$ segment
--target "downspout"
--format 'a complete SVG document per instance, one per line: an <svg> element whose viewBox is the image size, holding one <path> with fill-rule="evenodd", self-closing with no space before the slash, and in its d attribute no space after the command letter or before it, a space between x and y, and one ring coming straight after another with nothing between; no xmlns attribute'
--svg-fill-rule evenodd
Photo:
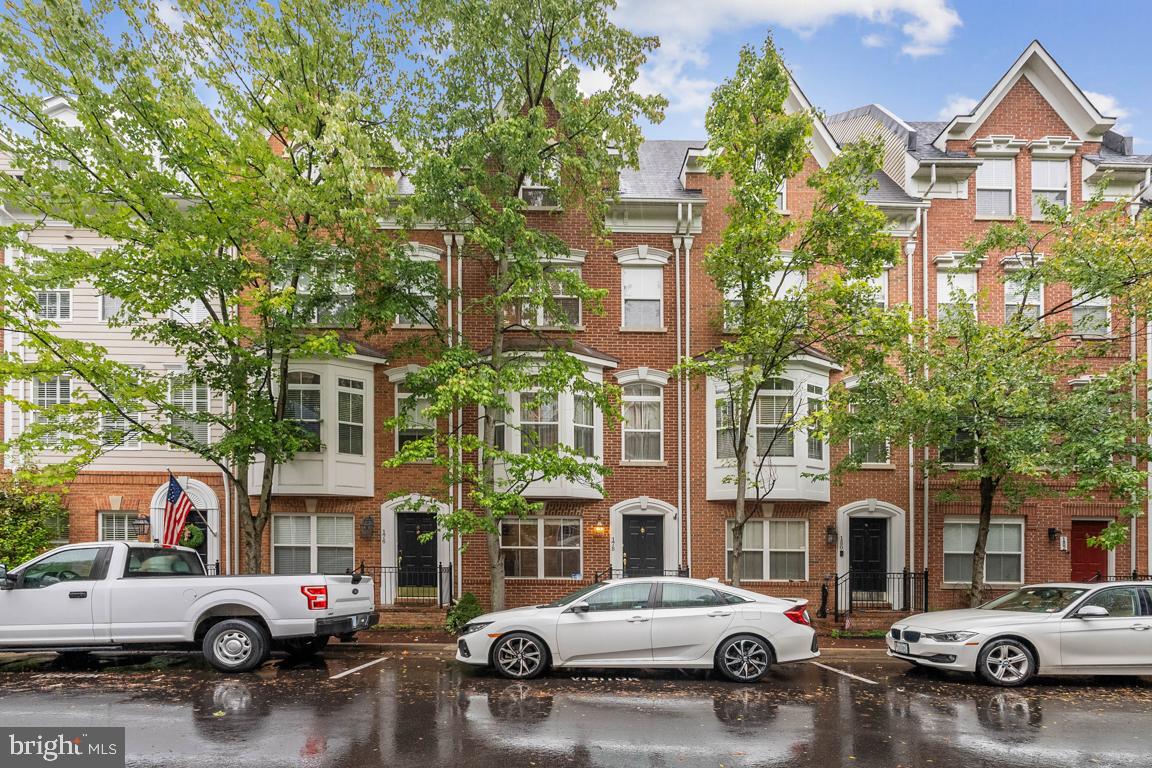
<svg viewBox="0 0 1152 768"><path fill-rule="evenodd" d="M1131 387L1132 407L1132 416L1134 420L1137 416L1137 402L1139 394L1139 385L1138 376L1135 370L1135 366L1138 360L1138 344L1136 335L1138 326L1134 311L1132 311L1129 321L1130 325L1130 357L1133 367ZM1138 572L1138 536L1139 532L1137 518L1133 516L1130 521L1131 538L1130 561L1132 574ZM1134 471L1137 467L1138 459L1133 455L1131 461Z"/></svg>
<svg viewBox="0 0 1152 768"><path fill-rule="evenodd" d="M218 530L227 532L229 538L224 547L225 574L231 575L232 571L232 551L233 537L231 529L231 500L232 496L230 487L231 481L226 472L222 468L220 472L222 484L224 492L224 519Z"/></svg>
<svg viewBox="0 0 1152 768"><path fill-rule="evenodd" d="M908 444L907 461L909 524L908 566L910 571L915 572L916 556L916 517L914 441L910 439ZM910 319L914 319L914 287L915 245L906 251L907 285L907 297ZM920 225L923 210L917 207L912 231L913 235L912 242L915 243L915 234ZM909 344L913 340L910 332L909 337Z"/></svg>
<svg viewBox="0 0 1152 768"><path fill-rule="evenodd" d="M687 216L685 226L685 235L682 240L684 250L685 274L685 357L691 357L691 330L692 326L691 309L692 305L691 294L691 250L693 239L690 233L693 220L693 203L689 202L687 206ZM685 516L687 563L690 573L693 565L692 494L692 453L685 445L686 466L685 497ZM685 434L689 436L693 435L691 425L691 408L685 403ZM688 396L688 387L686 386L684 395Z"/></svg>
<svg viewBox="0 0 1152 768"><path fill-rule="evenodd" d="M460 233L454 233L453 238L455 247L457 272L456 287L460 294L455 303L456 318L453 343L458 344L462 335L463 323L463 259L461 255L464 244L464 236ZM456 533L456 564L454 569L456 580L456 594L460 596L463 592L463 561L464 543L461 535ZM461 508L463 507L463 478L457 482L456 498ZM459 408L457 412L457 423L463 423L463 409ZM463 461L463 457L458 457L458 461Z"/></svg>
<svg viewBox="0 0 1152 768"><path fill-rule="evenodd" d="M926 445L923 450L923 461L921 474L923 482L923 504L921 522L923 534L922 559L923 566L927 571L930 561L929 555L930 545L930 483L927 469L929 458L929 449ZM922 317L927 320L929 312L929 266L928 210L924 209L921 221L922 283ZM925 199L930 195L937 181L937 166L932 164L930 170L930 183L924 195Z"/></svg>
<svg viewBox="0 0 1152 768"><path fill-rule="evenodd" d="M677 449L677 511L682 515L684 508L684 426L683 419L685 407L684 400L684 384L683 377L677 377L676 441ZM677 355L682 348L683 329L682 324L681 267L681 250L682 238L673 236L672 241L674 250L675 270L675 281L676 345ZM683 520L677 527L677 566L682 568L684 560L684 543ZM677 230L679 231L683 213L683 203L677 203Z"/></svg>
<svg viewBox="0 0 1152 768"><path fill-rule="evenodd" d="M454 234L446 232L443 236L446 257L445 270L445 284L448 298L446 304L448 332L448 342L450 346L454 345L453 333L454 305L452 292ZM455 512L456 506L456 488L453 484L448 487L449 504ZM455 434L456 412L448 412L448 428L449 434ZM381 562L383 565L383 542L381 548ZM453 532L453 543L456 543L456 534ZM439 579L439 573L437 573L437 582Z"/></svg>

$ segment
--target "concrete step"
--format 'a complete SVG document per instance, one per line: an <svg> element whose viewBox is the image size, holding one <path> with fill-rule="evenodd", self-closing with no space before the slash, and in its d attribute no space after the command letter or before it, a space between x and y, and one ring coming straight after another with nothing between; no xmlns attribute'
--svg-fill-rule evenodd
<svg viewBox="0 0 1152 768"><path fill-rule="evenodd" d="M814 618L813 624L817 631L823 634L829 633L833 630L860 632L878 630L887 630L892 624L901 619L914 614L917 611L869 610L859 610L850 614L842 615L838 621L830 614L824 618Z"/></svg>
<svg viewBox="0 0 1152 768"><path fill-rule="evenodd" d="M380 615L379 624L384 627L395 628L443 628L447 613L448 607L416 605L406 606L402 604L380 606L376 609Z"/></svg>

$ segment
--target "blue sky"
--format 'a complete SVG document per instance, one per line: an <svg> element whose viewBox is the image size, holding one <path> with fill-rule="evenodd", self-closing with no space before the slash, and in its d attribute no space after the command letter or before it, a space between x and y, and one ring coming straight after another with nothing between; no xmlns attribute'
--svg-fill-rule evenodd
<svg viewBox="0 0 1152 768"><path fill-rule="evenodd" d="M1113 0L1098 4L1060 0L620 0L616 20L638 33L660 35L662 46L646 67L638 89L663 92L671 102L665 121L644 131L651 138L702 138L703 118L713 86L731 74L741 45L760 43L769 28L803 90L817 107L831 113L876 101L907 120L945 119L969 108L987 92L1033 39L1039 40L1104 113L1118 117L1118 130L1135 137L1138 152L1152 152L1152 107L1148 31L1152 17L1152 3L1147 0Z"/></svg>

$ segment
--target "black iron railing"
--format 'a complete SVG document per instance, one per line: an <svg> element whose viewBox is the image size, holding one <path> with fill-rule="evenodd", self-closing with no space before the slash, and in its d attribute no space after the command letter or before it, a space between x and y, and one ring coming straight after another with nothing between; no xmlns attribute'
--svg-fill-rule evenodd
<svg viewBox="0 0 1152 768"><path fill-rule="evenodd" d="M211 563L205 563L205 571L206 575L220 575L221 573L220 561L216 561Z"/></svg>
<svg viewBox="0 0 1152 768"><path fill-rule="evenodd" d="M371 578L379 591L379 603L383 605L432 605L443 606L452 604L454 597L453 565L449 563L432 566L367 566L363 564L356 570Z"/></svg>
<svg viewBox="0 0 1152 768"><path fill-rule="evenodd" d="M900 572L851 571L847 573L828 577L825 581L827 592L822 587L822 604L826 606L826 594L831 600L834 616L837 621L844 615L856 610L928 611L928 570L914 571L905 570Z"/></svg>
<svg viewBox="0 0 1152 768"><path fill-rule="evenodd" d="M1095 575L1086 582L1089 583L1125 581L1152 581L1152 574L1142 574L1135 571L1129 573L1113 575L1104 575L1098 570Z"/></svg>
<svg viewBox="0 0 1152 768"><path fill-rule="evenodd" d="M680 568L660 571L638 568L634 569L626 568L608 568L594 573L594 581L598 582L612 579L633 578L659 576L690 577L690 569L686 566Z"/></svg>

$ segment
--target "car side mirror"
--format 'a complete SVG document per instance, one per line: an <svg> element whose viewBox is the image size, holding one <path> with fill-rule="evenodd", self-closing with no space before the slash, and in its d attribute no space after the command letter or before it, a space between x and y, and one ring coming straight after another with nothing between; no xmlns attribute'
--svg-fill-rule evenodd
<svg viewBox="0 0 1152 768"><path fill-rule="evenodd" d="M589 611L590 607L588 603L584 601L576 602L571 608L572 613L585 613Z"/></svg>
<svg viewBox="0 0 1152 768"><path fill-rule="evenodd" d="M1108 610L1102 606L1096 605L1086 605L1079 609L1075 615L1078 618L1096 618L1107 617L1110 615Z"/></svg>
<svg viewBox="0 0 1152 768"><path fill-rule="evenodd" d="M0 590L6 590L13 589L18 578L18 575L14 573L9 573L6 565L0 563Z"/></svg>

